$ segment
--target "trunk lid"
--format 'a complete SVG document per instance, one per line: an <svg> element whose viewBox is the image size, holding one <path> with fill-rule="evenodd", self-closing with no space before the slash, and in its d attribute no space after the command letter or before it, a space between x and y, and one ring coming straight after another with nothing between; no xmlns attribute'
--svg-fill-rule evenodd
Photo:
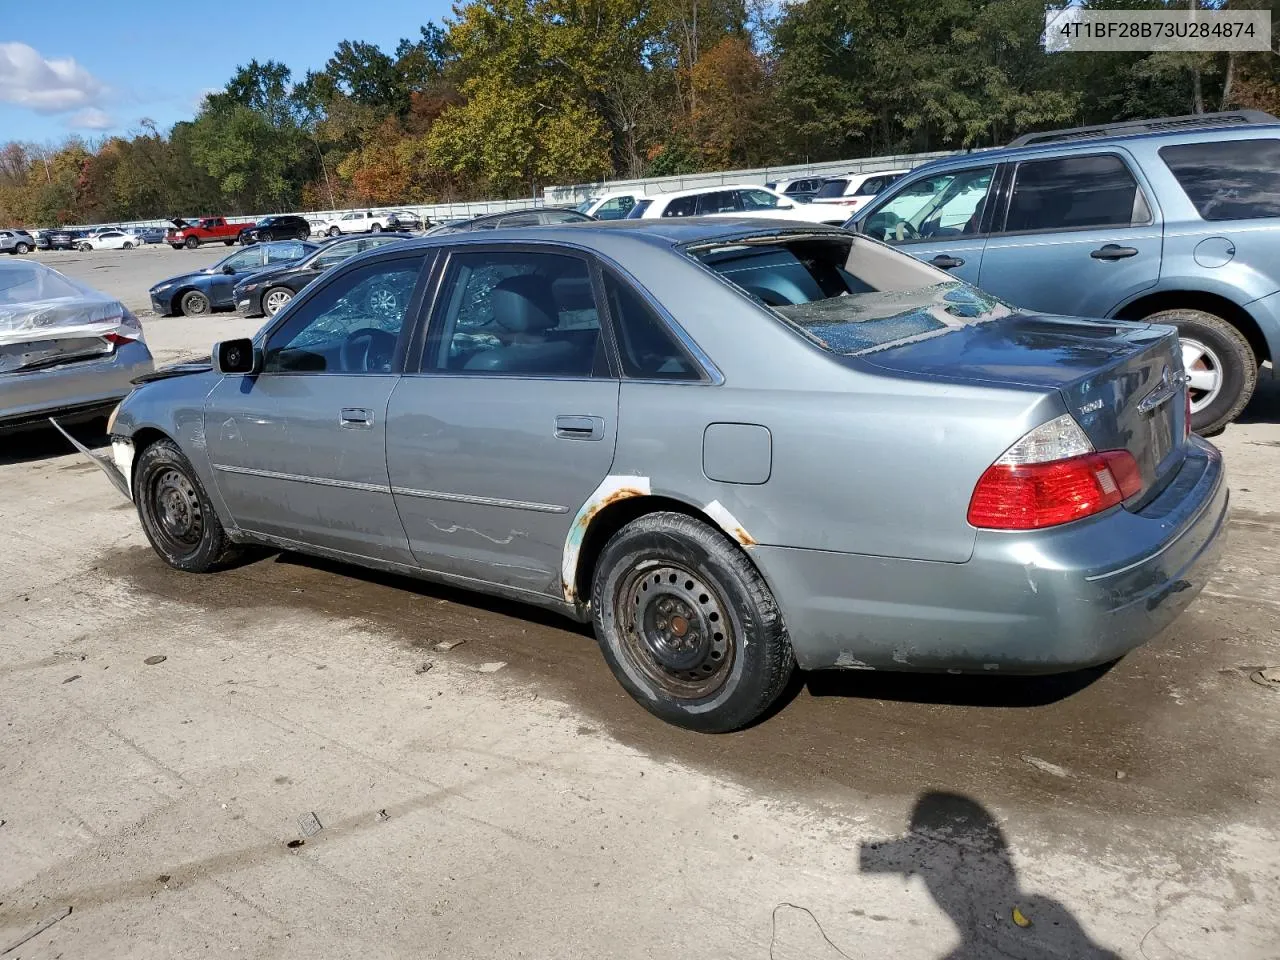
<svg viewBox="0 0 1280 960"><path fill-rule="evenodd" d="M1098 451L1127 449L1138 463L1143 478L1142 500L1153 496L1184 458L1186 413L1182 365L1176 330L1172 327L1116 321L1095 321L1063 317L1016 314L951 330L939 335L860 355L862 360L895 372L1001 385L1052 388L1060 391L1068 409Z"/></svg>
<svg viewBox="0 0 1280 960"><path fill-rule="evenodd" d="M0 345L0 373L37 370L79 361L99 359L111 355L115 345L103 337L69 337L38 340Z"/></svg>

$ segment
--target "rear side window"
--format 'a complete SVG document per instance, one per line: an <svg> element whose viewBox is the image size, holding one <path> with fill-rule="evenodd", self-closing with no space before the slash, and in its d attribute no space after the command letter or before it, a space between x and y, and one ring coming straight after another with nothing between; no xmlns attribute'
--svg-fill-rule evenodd
<svg viewBox="0 0 1280 960"><path fill-rule="evenodd" d="M1280 217L1280 139L1256 139L1174 145L1161 148L1158 152L1204 220L1212 221Z"/></svg>
<svg viewBox="0 0 1280 960"><path fill-rule="evenodd" d="M698 368L679 345L665 324L636 290L611 274L605 274L605 290L618 341L618 350L624 375L633 378L672 380L697 380L701 377Z"/></svg>
<svg viewBox="0 0 1280 960"><path fill-rule="evenodd" d="M1048 231L1090 227L1120 226L1149 221L1150 215L1136 181L1122 160L1113 154L1078 156L1020 163L1018 167L1005 224L1005 231Z"/></svg>
<svg viewBox="0 0 1280 960"><path fill-rule="evenodd" d="M695 196L677 197L669 201L662 213L662 217L677 217L692 216L696 214L699 197Z"/></svg>
<svg viewBox="0 0 1280 960"><path fill-rule="evenodd" d="M854 195L859 196L873 196L880 192L887 184L886 178L882 177L871 177L866 180L855 190Z"/></svg>
<svg viewBox="0 0 1280 960"><path fill-rule="evenodd" d="M645 198L638 201L632 209L627 215L626 219L638 219L642 217L644 213L653 203L652 199Z"/></svg>
<svg viewBox="0 0 1280 960"><path fill-rule="evenodd" d="M834 198L843 196L849 182L847 179L839 178L826 180L818 190L816 194L816 198Z"/></svg>
<svg viewBox="0 0 1280 960"><path fill-rule="evenodd" d="M698 198L697 212L701 215L736 212L741 209L739 201L738 191L728 190L705 194Z"/></svg>

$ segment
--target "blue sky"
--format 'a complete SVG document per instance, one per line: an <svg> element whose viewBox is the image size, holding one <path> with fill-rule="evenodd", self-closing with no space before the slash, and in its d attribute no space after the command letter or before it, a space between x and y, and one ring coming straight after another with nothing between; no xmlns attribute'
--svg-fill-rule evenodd
<svg viewBox="0 0 1280 960"><path fill-rule="evenodd" d="M0 141L58 142L73 132L89 138L132 131L145 116L163 128L192 116L205 91L223 87L237 66L255 58L282 60L300 80L307 70L321 68L341 39L375 42L390 54L400 37L418 37L418 28L430 19L439 22L450 10L449 0L200 0L117 0L0 0Z"/></svg>

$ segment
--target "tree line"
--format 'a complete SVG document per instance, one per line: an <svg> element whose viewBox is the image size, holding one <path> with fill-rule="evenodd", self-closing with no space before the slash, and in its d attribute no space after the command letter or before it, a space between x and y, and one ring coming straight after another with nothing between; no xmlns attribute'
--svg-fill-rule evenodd
<svg viewBox="0 0 1280 960"><path fill-rule="evenodd" d="M997 145L1027 130L1235 108L1280 112L1280 71L1275 54L1045 53L1043 0L811 0L781 4L758 0L462 0L444 25L429 24L390 51L359 41L342 41L323 68L298 77L284 63L251 61L205 100L195 116L164 131L144 119L133 133L90 142L74 137L57 146L12 142L0 147L0 224L57 225L218 213L228 214L536 196L545 185ZM1087 0L1092 9L1167 8L1197 0ZM1201 6L1276 7L1276 0L1202 2Z"/></svg>

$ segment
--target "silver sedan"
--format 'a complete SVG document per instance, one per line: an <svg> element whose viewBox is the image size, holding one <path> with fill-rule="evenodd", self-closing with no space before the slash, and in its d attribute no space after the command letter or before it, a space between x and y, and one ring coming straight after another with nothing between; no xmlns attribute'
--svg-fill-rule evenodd
<svg viewBox="0 0 1280 960"><path fill-rule="evenodd" d="M135 502L143 528L161 558L182 571L222 568L248 544L301 551L517 598L593 623L603 654L622 685L654 715L697 730L724 731L753 722L778 696L795 667L1045 674L1110 661L1152 637L1189 604L1206 581L1221 543L1229 496L1218 451L1188 432L1187 391L1173 328L1026 314L878 242L830 227L690 218L461 233L402 243L346 261L309 286L252 339L220 343L209 366L188 368L134 390L118 410L108 471Z"/></svg>

